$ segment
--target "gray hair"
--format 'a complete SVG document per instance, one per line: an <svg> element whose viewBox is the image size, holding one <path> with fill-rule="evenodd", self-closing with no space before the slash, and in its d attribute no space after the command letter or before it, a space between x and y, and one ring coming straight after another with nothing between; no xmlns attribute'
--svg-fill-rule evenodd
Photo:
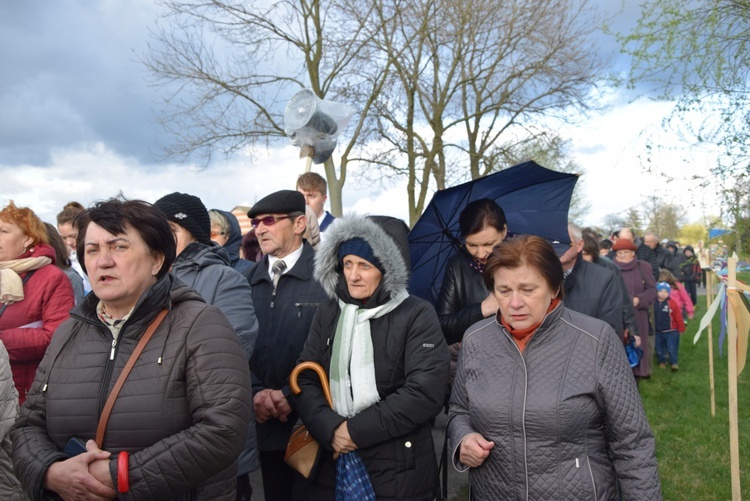
<svg viewBox="0 0 750 501"><path fill-rule="evenodd" d="M213 209L208 211L209 216L211 225L217 225L222 233L228 236L231 230L229 222L224 214L217 210Z"/></svg>

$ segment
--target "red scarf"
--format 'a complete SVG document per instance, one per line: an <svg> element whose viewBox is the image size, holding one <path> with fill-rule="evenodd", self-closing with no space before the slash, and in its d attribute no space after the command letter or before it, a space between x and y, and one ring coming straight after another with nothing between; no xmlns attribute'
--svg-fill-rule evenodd
<svg viewBox="0 0 750 501"><path fill-rule="evenodd" d="M499 310L498 309L498 314L501 323L509 332L518 346L520 351L523 352L526 346L534 333L541 324L544 319L537 323L525 329L514 329L503 319ZM545 315L549 314L561 301L559 297L554 297Z"/></svg>

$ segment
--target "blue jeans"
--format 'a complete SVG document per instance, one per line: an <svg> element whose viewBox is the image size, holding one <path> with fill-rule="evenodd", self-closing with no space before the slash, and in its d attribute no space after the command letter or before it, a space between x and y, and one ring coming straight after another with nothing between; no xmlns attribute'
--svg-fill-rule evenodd
<svg viewBox="0 0 750 501"><path fill-rule="evenodd" d="M678 364L678 354L680 335L676 330L669 330L671 331L659 332L656 333L655 346L658 364L665 364L668 356L670 363L674 365Z"/></svg>

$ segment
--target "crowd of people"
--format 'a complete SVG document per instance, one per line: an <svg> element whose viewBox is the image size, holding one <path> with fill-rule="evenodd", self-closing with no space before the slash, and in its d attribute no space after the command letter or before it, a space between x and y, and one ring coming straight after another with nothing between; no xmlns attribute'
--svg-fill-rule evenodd
<svg viewBox="0 0 750 501"><path fill-rule="evenodd" d="M55 226L43 223L32 210L10 203L0 211L0 499L155 499L248 501L255 496L248 475L260 469L264 497L267 501L356 499L431 500L438 496L439 474L432 429L437 415L447 412L447 462L468 475L472 499L661 499L654 438L641 405L638 383L651 376L654 353L658 367L678 370L679 335L692 315L701 270L692 247L662 242L652 232L639 239L626 227L609 238L569 223L570 243L551 242L533 235L514 235L502 207L490 199L472 200L460 214L457 252L449 261L436 305L408 292L411 261L406 223L393 217L351 215L336 219L326 209L326 181L315 172L299 177L296 190L275 191L256 202L247 213L253 228L244 234L234 213L206 207L196 194L168 193L152 203L116 197L86 207L73 201L61 209ZM311 474L304 476L287 462L287 445L300 424L319 445ZM343 492L342 459L352 456L362 465L362 498ZM310 370L300 373L295 391L288 376L303 361L321 365L325 380ZM630 362L624 346L631 344L642 350L639 364Z"/></svg>

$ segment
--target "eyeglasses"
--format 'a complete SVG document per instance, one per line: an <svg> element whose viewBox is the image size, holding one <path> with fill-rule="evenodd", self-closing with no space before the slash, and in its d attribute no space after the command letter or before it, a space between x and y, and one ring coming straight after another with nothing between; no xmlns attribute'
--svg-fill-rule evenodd
<svg viewBox="0 0 750 501"><path fill-rule="evenodd" d="M257 228L262 222L266 226L272 226L280 220L287 219L291 217L287 215L279 216L270 215L262 218L257 218L251 219L251 224L253 228Z"/></svg>

